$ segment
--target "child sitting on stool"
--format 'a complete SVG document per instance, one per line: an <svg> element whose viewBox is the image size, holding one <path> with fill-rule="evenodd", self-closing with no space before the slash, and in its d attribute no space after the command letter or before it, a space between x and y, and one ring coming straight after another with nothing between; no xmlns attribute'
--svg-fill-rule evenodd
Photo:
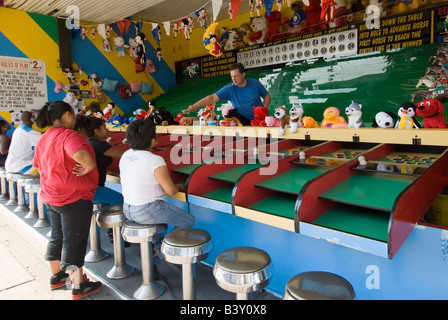
<svg viewBox="0 0 448 320"><path fill-rule="evenodd" d="M171 196L175 195L179 191L183 191L185 187L181 184L174 184L164 159L157 155L152 153L151 149L157 144L155 124L151 120L138 119L129 124L126 133L126 138L131 149L127 150L121 158L119 164L122 193L124 198L123 209L123 213L128 220L134 221L140 224L164 224L173 225L175 229L186 228L193 226L195 222L194 216L183 210L165 201L163 197L165 193ZM156 258L154 262L156 266L158 262Z"/></svg>

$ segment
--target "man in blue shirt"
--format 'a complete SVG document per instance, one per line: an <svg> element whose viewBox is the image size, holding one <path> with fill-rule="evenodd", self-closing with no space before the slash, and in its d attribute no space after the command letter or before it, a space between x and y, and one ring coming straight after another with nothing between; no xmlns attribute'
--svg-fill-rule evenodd
<svg viewBox="0 0 448 320"><path fill-rule="evenodd" d="M271 98L269 93L257 79L245 78L246 72L244 66L240 63L233 63L230 68L230 72L232 83L225 86L215 93L207 96L187 108L186 113L189 113L195 111L200 108L213 104L221 100L226 100L230 101L237 111L241 115L248 119L245 125L250 125L250 120L254 120L253 108L259 106L264 106L269 109Z"/></svg>

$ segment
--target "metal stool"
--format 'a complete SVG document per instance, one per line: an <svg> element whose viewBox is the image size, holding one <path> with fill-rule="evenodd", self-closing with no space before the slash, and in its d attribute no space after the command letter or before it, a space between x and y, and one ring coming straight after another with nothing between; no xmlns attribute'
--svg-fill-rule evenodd
<svg viewBox="0 0 448 320"><path fill-rule="evenodd" d="M17 181L17 207L12 211L15 213L19 213L29 211L29 207L26 205L24 189L27 183L32 181L37 177L39 177L39 175L29 175L21 174Z"/></svg>
<svg viewBox="0 0 448 320"><path fill-rule="evenodd" d="M355 293L351 284L345 279L335 274L327 272L305 272L295 276L289 280L284 291L283 300L354 300L355 296Z"/></svg>
<svg viewBox="0 0 448 320"><path fill-rule="evenodd" d="M204 260L207 256L212 247L210 234L206 231L198 229L188 228L190 229L185 229L175 230L169 233L164 239L161 248L162 253L165 260L171 263L178 264L182 264L182 273L183 295L183 300L195 300L194 271L195 263Z"/></svg>
<svg viewBox="0 0 448 320"><path fill-rule="evenodd" d="M217 284L222 288L228 291L236 293L237 300L249 300L249 293L260 290L267 286L273 273L273 269L270 257L265 251L251 247L239 247L226 250L218 255L213 271Z"/></svg>
<svg viewBox="0 0 448 320"><path fill-rule="evenodd" d="M156 282L155 283L153 268L153 253L152 255L153 242L156 242L162 238L166 234L167 226L166 224L159 224L149 225L139 224L129 220L124 223L122 230L123 239L131 243L140 243L142 274L142 285L134 293L134 298L138 300L148 300L155 299L164 293L164 287Z"/></svg>
<svg viewBox="0 0 448 320"><path fill-rule="evenodd" d="M111 270L109 270L106 276L111 279L121 279L126 277L132 274L135 270L135 268L126 264L125 259L124 246L124 242L121 236L120 232L121 226L125 223L126 219L123 213L123 205L114 205L102 208L97 214L97 222L100 227L105 228L113 228L114 261L114 265Z"/></svg>
<svg viewBox="0 0 448 320"><path fill-rule="evenodd" d="M32 219L37 218L39 217L37 208L36 207L36 203L38 195L38 193L40 189L40 180L39 178L35 178L26 182L24 188L25 193L29 193L29 210L28 214L23 218L28 219Z"/></svg>
<svg viewBox="0 0 448 320"><path fill-rule="evenodd" d="M25 187L25 192L28 192L30 195L30 203L31 205L31 200L35 195L37 198L38 214L38 218L37 222L32 226L36 228L42 228L50 226L45 216L45 208L40 196L40 179L39 181L35 180L34 182L29 182Z"/></svg>
<svg viewBox="0 0 448 320"><path fill-rule="evenodd" d="M96 218L98 213L101 209L101 204L97 203L94 203L93 206L92 218L90 228L89 239L90 237L90 251L86 254L85 259L86 262L96 262L101 261L109 257L110 254L101 248L99 225L98 227Z"/></svg>
<svg viewBox="0 0 448 320"><path fill-rule="evenodd" d="M1 167L0 170L0 182L1 190L0 201L4 201L9 200L9 197L8 188L6 176L7 176L7 172L5 168Z"/></svg>
<svg viewBox="0 0 448 320"><path fill-rule="evenodd" d="M6 178L8 182L9 188L9 199L5 204L5 205L10 206L17 206L17 195L16 188L17 180L19 179L20 175L21 174L7 172Z"/></svg>

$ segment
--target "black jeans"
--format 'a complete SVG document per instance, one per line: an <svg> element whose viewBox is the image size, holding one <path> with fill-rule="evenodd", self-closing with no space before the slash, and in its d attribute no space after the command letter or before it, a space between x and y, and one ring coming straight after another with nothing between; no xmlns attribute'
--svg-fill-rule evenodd
<svg viewBox="0 0 448 320"><path fill-rule="evenodd" d="M48 243L45 258L46 261L50 261L61 260L61 270L65 271L70 266L82 267L84 264L84 258L86 253L93 207L92 201L87 200L78 200L76 202L62 206L47 205L47 211L51 224L51 237Z"/></svg>

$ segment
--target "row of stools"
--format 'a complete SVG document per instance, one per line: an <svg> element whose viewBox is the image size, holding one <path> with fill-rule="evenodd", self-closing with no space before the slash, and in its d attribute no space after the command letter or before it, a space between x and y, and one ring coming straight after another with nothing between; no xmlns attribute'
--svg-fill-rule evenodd
<svg viewBox="0 0 448 320"><path fill-rule="evenodd" d="M126 220L123 213L122 205L115 205L102 208L95 212L97 223L101 228L113 228L114 256L114 265L106 276L112 279L122 279L132 274L135 269L125 263L123 240L140 244L142 276L142 284L134 293L134 298L140 300L147 300L154 299L162 295L165 287L155 281L153 269L153 244L162 241L161 254L167 262L182 265L182 284L184 300L195 300L195 293L194 276L195 264L207 258L212 247L211 236L207 231L193 228L174 230L166 235L167 225L161 224L145 225ZM250 298L251 293L261 290L267 286L273 273L273 268L270 256L263 250L251 247L236 247L224 251L218 255L213 270L213 274L218 285L225 290L236 294L237 300L246 300ZM335 274L327 272L305 272L295 276L288 281L283 297L284 300L328 300L332 299L345 300L352 300L356 297L353 288L347 280ZM107 257L97 243L92 243L92 238L98 239L98 235L91 235L91 252L86 256L93 255L92 250L102 259ZM97 234L96 223L90 231Z"/></svg>
<svg viewBox="0 0 448 320"><path fill-rule="evenodd" d="M45 207L41 200L39 192L40 190L40 179L38 174L31 174L31 175L7 172L4 168L0 168L0 184L1 190L0 201L8 201L4 204L7 206L16 206L13 212L18 213L29 212L23 217L26 219L38 219L32 227L39 228L47 227L49 224L45 216ZM29 194L29 206L27 206L25 199L25 193Z"/></svg>

